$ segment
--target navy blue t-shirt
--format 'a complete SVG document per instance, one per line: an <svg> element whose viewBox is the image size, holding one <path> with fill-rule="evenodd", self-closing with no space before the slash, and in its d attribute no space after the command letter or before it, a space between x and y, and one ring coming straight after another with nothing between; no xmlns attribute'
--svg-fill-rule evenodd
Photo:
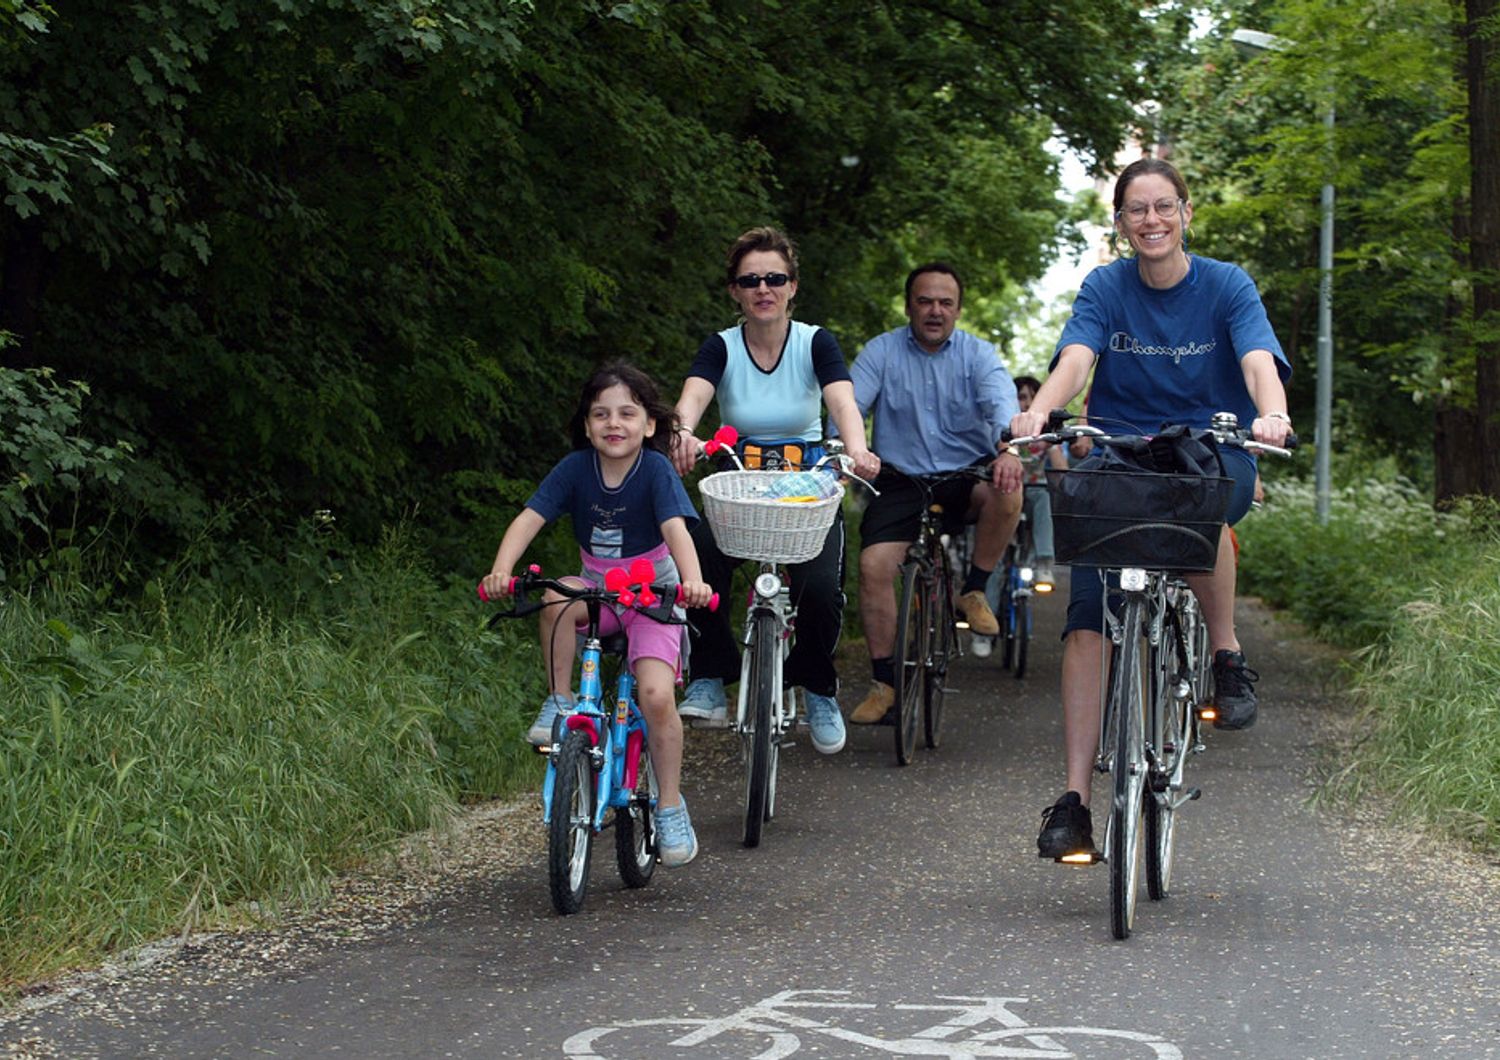
<svg viewBox="0 0 1500 1060"><path fill-rule="evenodd" d="M1118 430L1122 422L1149 434L1168 422L1206 429L1214 412L1232 411L1246 427L1257 416L1239 362L1251 350L1264 349L1273 355L1282 382L1291 376L1291 368L1271 327L1253 282L1241 267L1192 254L1187 275L1175 286L1161 291L1143 283L1135 259L1124 258L1093 270L1085 279L1055 352L1076 343L1094 350L1097 359L1087 412L1100 428Z"/></svg>
<svg viewBox="0 0 1500 1060"><path fill-rule="evenodd" d="M666 457L654 449L643 449L636 463L618 487L605 487L595 449L574 450L551 470L525 504L550 523L563 514L571 515L575 537L581 549L594 557L608 559L631 558L645 554L663 544L660 526L669 519L681 515L690 529L699 519L677 472Z"/></svg>

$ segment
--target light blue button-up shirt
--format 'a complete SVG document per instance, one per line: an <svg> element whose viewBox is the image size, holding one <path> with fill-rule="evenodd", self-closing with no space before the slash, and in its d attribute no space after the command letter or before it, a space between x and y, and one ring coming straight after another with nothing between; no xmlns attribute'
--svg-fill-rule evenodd
<svg viewBox="0 0 1500 1060"><path fill-rule="evenodd" d="M870 339L850 369L860 413L874 416L872 447L882 460L913 474L928 474L956 469L995 456L1002 432L1019 410L1015 385L992 344L957 328L937 352L928 353L915 339L908 325ZM837 431L829 424L830 437Z"/></svg>

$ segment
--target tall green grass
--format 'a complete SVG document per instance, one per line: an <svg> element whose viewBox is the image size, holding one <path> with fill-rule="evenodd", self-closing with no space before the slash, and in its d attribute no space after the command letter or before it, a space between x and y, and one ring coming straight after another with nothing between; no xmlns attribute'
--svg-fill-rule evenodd
<svg viewBox="0 0 1500 1060"><path fill-rule="evenodd" d="M541 675L529 629L489 631L467 580L441 591L409 545L396 534L374 553L319 566L323 592L289 591L308 582L306 565L267 579L288 592L238 591L218 580L183 575L134 606L105 607L83 581L0 597L0 985L11 985L135 942L232 917L248 898L264 903L297 902L321 892L332 872L372 856L405 833L442 823L464 797L507 794L536 783L537 763L521 737L537 703Z"/></svg>
<svg viewBox="0 0 1500 1060"><path fill-rule="evenodd" d="M1359 650L1352 662L1364 709L1356 723L1363 731L1351 734L1350 792L1379 791L1438 828L1488 851L1500 850L1500 512L1493 503L1475 502L1441 514L1407 482L1369 482L1337 492L1326 527L1316 523L1311 487L1295 483L1277 485L1268 509L1241 522L1242 588L1286 608L1332 642Z"/></svg>

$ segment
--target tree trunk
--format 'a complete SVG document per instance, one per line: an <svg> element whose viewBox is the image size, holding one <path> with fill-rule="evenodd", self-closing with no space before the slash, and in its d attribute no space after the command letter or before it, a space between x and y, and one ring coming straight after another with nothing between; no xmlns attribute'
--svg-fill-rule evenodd
<svg viewBox="0 0 1500 1060"><path fill-rule="evenodd" d="M1466 68L1469 104L1471 189L1470 210L1470 260L1476 276L1473 311L1480 339L1476 344L1476 411L1478 432L1472 441L1482 455L1480 491L1500 500L1500 341L1488 336L1500 325L1500 67L1497 63L1497 41L1479 32L1486 21L1495 18L1498 0L1466 0L1467 30Z"/></svg>

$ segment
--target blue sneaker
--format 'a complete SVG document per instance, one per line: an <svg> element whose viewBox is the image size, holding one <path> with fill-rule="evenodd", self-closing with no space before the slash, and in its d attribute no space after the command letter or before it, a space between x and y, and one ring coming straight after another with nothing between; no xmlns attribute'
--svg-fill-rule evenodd
<svg viewBox="0 0 1500 1060"><path fill-rule="evenodd" d="M527 739L532 745L543 746L551 742L554 722L561 710L572 710L573 704L569 697L555 693L548 696L544 702L539 713L527 733Z"/></svg>
<svg viewBox="0 0 1500 1060"><path fill-rule="evenodd" d="M843 718L836 698L815 693L804 689L804 699L812 743L815 749L822 754L835 754L845 746L846 732Z"/></svg>
<svg viewBox="0 0 1500 1060"><path fill-rule="evenodd" d="M661 864L670 868L686 865L694 859L698 852L698 842L687 811L685 799L680 799L679 804L673 807L658 807L656 814L657 848Z"/></svg>
<svg viewBox="0 0 1500 1060"><path fill-rule="evenodd" d="M718 678L705 678L691 681L678 707L680 717L699 721L706 727L726 727L728 723L726 697L723 680Z"/></svg>

